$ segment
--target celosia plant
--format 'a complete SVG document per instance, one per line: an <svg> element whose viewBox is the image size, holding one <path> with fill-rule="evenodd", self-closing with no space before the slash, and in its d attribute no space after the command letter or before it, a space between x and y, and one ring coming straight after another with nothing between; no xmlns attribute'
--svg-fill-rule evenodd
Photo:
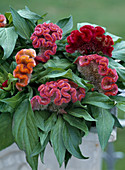
<svg viewBox="0 0 125 170"><path fill-rule="evenodd" d="M105 28L97 25L82 23L78 23L76 30L69 32L72 28L73 24L72 17L61 19L55 25L52 21L48 23L43 21L45 15L41 16L31 11L27 8L17 11L11 8L9 13L5 13L5 15L0 15L0 90L0 151L15 142L26 154L27 161L33 170L37 170L38 162L38 156L40 155L42 162L45 149L49 142L53 148L60 167L64 161L65 167L72 155L80 159L88 159L82 155L79 146L84 136L88 134L92 127L96 127L102 149L104 149L114 127L121 127L121 126L116 116L111 114L111 109L115 107L124 112L125 102L124 97L120 94L122 89L125 89L125 55L123 51L125 43L121 38L107 32Z"/></svg>

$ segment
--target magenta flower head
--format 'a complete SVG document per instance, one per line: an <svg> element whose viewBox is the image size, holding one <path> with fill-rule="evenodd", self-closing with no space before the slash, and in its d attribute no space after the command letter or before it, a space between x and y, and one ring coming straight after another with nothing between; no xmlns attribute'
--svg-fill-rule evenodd
<svg viewBox="0 0 125 170"><path fill-rule="evenodd" d="M73 82L68 80L69 79L62 79L60 80L47 82L46 84L43 84L39 86L38 90L40 94L40 96L34 96L31 100L32 109L34 110L47 109L51 111L61 111L61 113L65 113L64 109L71 100L73 103L79 100L80 102L85 96L85 89L81 87L77 87L79 86L77 84Z"/></svg>
<svg viewBox="0 0 125 170"><path fill-rule="evenodd" d="M0 27L5 27L7 22L6 21L6 17L5 16L1 14L0 17Z"/></svg>
<svg viewBox="0 0 125 170"><path fill-rule="evenodd" d="M85 78L86 79L90 81L90 83L94 84L95 88L95 90L97 90L102 93L103 93L108 96L112 95L113 96L117 94L118 92L118 86L114 83L117 81L118 77L117 73L115 69L108 68L108 59L105 57L100 56L96 54L92 54L94 55L83 56L79 56L77 60L75 62L77 65L78 70Z"/></svg>
<svg viewBox="0 0 125 170"><path fill-rule="evenodd" d="M43 62L47 62L50 58L50 55L54 55L56 52L57 46L55 42L57 41L55 40L60 40L62 38L62 34L63 32L61 28L55 24L51 23L42 23L44 24L40 24L36 26L34 32L31 37L30 39L33 41L32 44L34 48L39 48L40 50L39 54L38 55L37 57L36 55L36 59Z"/></svg>
<svg viewBox="0 0 125 170"><path fill-rule="evenodd" d="M99 54L100 52L110 57L112 56L112 52L114 48L112 46L114 43L112 39L109 35L104 35L105 31L101 26L94 27L90 25L86 25L82 27L81 26L80 31L76 30L72 31L70 35L67 37L68 45L66 45L66 51L69 53L74 53L76 50L82 54L82 55L85 54L87 55L95 53Z"/></svg>

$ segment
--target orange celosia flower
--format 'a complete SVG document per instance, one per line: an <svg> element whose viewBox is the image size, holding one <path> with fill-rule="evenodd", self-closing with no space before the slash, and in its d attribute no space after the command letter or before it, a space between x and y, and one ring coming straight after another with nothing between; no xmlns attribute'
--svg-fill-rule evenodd
<svg viewBox="0 0 125 170"><path fill-rule="evenodd" d="M20 91L22 90L22 87L24 87L29 83L31 76L32 70L33 72L33 66L34 68L36 64L34 58L36 57L36 53L35 50L31 49L23 49L17 53L15 57L16 61L17 65L18 64L16 68L13 72L14 77L17 78L18 78L18 82L16 84L17 89Z"/></svg>

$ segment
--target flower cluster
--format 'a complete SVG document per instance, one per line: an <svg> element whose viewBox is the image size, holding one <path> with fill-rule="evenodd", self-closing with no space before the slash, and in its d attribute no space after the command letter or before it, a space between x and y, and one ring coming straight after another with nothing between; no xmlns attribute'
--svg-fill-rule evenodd
<svg viewBox="0 0 125 170"><path fill-rule="evenodd" d="M74 62L76 63L78 67L78 71L88 80L93 84L94 84L96 90L103 93L108 96L112 95L113 96L117 94L118 92L118 88L116 84L114 83L117 81L118 77L117 73L115 69L108 68L108 59L105 57L100 56L96 54L92 54L94 55L83 56L79 56L77 60Z"/></svg>
<svg viewBox="0 0 125 170"><path fill-rule="evenodd" d="M60 40L62 37L62 29L58 26L56 24L50 23L46 24L48 23L42 23L44 24L40 24L35 27L35 30L30 39L34 42L32 42L34 48L40 48L40 52L39 53L37 57L36 55L36 60L44 62L46 62L50 59L50 55L54 55L56 52L57 46L55 42L56 40Z"/></svg>
<svg viewBox="0 0 125 170"><path fill-rule="evenodd" d="M72 31L70 35L67 37L68 45L66 47L66 51L69 53L73 53L77 50L79 52L83 55L84 54L91 54L95 53L99 54L101 52L105 55L109 56L110 58L112 55L112 51L114 48L112 46L114 43L112 39L109 35L104 35L105 31L102 27L98 26L94 27L90 25L85 25L80 28L80 31L76 30Z"/></svg>
<svg viewBox="0 0 125 170"><path fill-rule="evenodd" d="M42 107L46 105L51 104L53 105L49 106L49 110L55 110L54 105L56 105L59 110L63 104L67 104L68 103L72 100L73 103L79 100L80 102L81 100L81 99L85 97L85 89L81 87L77 87L79 86L77 84L73 82L68 80L69 79L62 79L60 80L47 82L46 84L43 84L39 86L38 90L40 94L40 96L35 96L31 99L32 109L34 110L45 109L45 107ZM64 107L63 108L64 110Z"/></svg>
<svg viewBox="0 0 125 170"><path fill-rule="evenodd" d="M1 14L0 17L0 27L5 27L6 25L6 17L5 16Z"/></svg>
<svg viewBox="0 0 125 170"><path fill-rule="evenodd" d="M36 53L35 50L31 49L23 49L17 53L15 57L17 65L15 70L13 72L13 76L16 78L18 78L18 82L16 83L16 87L20 92L22 89L22 87L24 87L29 83L31 76L32 70L33 72L33 66L34 68L36 64L34 58L36 57Z"/></svg>

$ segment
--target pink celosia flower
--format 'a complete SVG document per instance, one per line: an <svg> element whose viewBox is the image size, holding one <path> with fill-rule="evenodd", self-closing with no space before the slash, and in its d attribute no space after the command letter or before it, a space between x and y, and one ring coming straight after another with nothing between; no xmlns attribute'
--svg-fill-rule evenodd
<svg viewBox="0 0 125 170"><path fill-rule="evenodd" d="M57 46L55 42L56 40L60 40L62 37L62 29L58 26L56 24L50 23L46 24L48 23L42 23L44 24L40 24L35 27L35 30L30 39L34 41L32 43L34 48L40 48L40 52L39 53L37 57L36 55L36 59L43 62L47 62L50 58L50 55L54 55L56 52Z"/></svg>
<svg viewBox="0 0 125 170"><path fill-rule="evenodd" d="M77 87L79 86L77 84L73 82L68 80L69 79L62 79L60 80L47 82L46 84L41 84L43 85L39 86L38 90L40 94L40 96L34 96L31 100L32 109L34 110L38 110L48 108L48 109L53 111L56 110L60 110L62 114L62 110L64 113L64 108L67 106L64 104L68 104L71 100L73 103L79 100L80 102L85 96L85 89L81 87ZM46 106L48 107L43 107Z"/></svg>
<svg viewBox="0 0 125 170"><path fill-rule="evenodd" d="M6 17L4 15L0 15L0 27L5 27L6 25Z"/></svg>
<svg viewBox="0 0 125 170"><path fill-rule="evenodd" d="M105 57L100 56L96 54L92 54L94 55L82 56L78 57L78 59L74 62L77 64L78 68L78 70L85 78L86 79L90 81L90 83L94 84L95 88L95 90L99 90L98 91L103 93L108 96L111 95L113 96L117 94L118 92L118 88L116 84L114 83L117 81L118 77L117 73L115 69L108 68L108 59Z"/></svg>
<svg viewBox="0 0 125 170"><path fill-rule="evenodd" d="M108 55L110 58L112 55L112 51L114 48L112 46L114 43L112 39L109 35L104 35L105 31L101 26L94 27L90 25L86 25L82 27L81 26L80 31L76 30L72 31L70 35L67 37L68 45L66 45L66 51L69 53L73 53L77 50L79 52L83 55L84 54L89 54L98 53L102 52L104 55Z"/></svg>

